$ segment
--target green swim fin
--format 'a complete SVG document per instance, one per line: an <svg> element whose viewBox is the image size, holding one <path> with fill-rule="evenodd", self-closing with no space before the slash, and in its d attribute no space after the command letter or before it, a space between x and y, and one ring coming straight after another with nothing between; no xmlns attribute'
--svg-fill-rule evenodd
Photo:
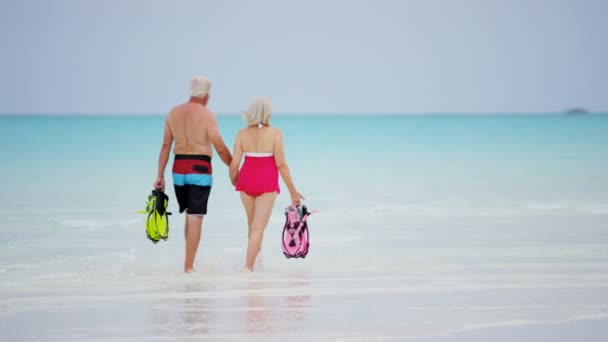
<svg viewBox="0 0 608 342"><path fill-rule="evenodd" d="M147 214L145 225L146 233L147 237L155 244L161 239L166 240L168 239L169 229L169 221L168 216L172 214L167 211L169 198L165 193L158 189L154 189L148 197L146 204L146 209L138 211L138 213Z"/></svg>

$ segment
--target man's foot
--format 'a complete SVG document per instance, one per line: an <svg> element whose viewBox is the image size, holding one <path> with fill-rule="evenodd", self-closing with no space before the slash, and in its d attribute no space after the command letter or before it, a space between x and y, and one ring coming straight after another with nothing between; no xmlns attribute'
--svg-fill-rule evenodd
<svg viewBox="0 0 608 342"><path fill-rule="evenodd" d="M184 269L184 273L193 273L194 271L194 269L192 268L187 268L189 269Z"/></svg>

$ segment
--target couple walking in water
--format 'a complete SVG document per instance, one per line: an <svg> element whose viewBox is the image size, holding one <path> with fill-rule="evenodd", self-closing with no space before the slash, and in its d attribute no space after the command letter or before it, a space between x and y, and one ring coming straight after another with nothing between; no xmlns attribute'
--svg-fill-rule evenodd
<svg viewBox="0 0 608 342"><path fill-rule="evenodd" d="M280 174L290 193L292 204L298 206L303 198L294 185L285 158L282 133L278 128L270 126L272 104L268 98L256 97L244 113L246 127L240 130L235 138L233 154L227 148L220 134L215 114L206 107L210 97L211 82L206 77L195 77L190 83L190 100L173 108L167 116L164 128L163 139L158 162L158 174L154 184L154 188L165 190L164 174L172 146L175 155L172 170L172 177L180 213L186 212L185 229L185 251L184 272L192 272L196 254L200 240L203 220L207 212L207 205L213 181L212 172L212 145L222 161L229 167L230 180L240 195L247 217L248 241L245 267L252 271L261 247L264 231L268 222L277 196L280 191L278 180ZM245 157L241 168L241 160Z"/></svg>

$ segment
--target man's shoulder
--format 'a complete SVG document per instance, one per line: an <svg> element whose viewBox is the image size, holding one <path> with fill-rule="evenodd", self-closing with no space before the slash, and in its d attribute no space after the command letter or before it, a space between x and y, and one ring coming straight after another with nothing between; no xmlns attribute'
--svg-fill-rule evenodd
<svg viewBox="0 0 608 342"><path fill-rule="evenodd" d="M167 116L171 116L175 114L174 113L178 112L183 111L185 106L188 103L179 103L171 108L168 113Z"/></svg>
<svg viewBox="0 0 608 342"><path fill-rule="evenodd" d="M209 108L201 104L194 104L193 110L192 111L201 115L205 117L215 117L215 113Z"/></svg>
<svg viewBox="0 0 608 342"><path fill-rule="evenodd" d="M207 115L214 116L216 115L215 112L207 107L203 107L204 109L204 111Z"/></svg>
<svg viewBox="0 0 608 342"><path fill-rule="evenodd" d="M172 115L179 112L193 113L203 115L207 117L211 116L215 116L215 114L212 110L202 104L186 102L177 105L171 109L168 115Z"/></svg>

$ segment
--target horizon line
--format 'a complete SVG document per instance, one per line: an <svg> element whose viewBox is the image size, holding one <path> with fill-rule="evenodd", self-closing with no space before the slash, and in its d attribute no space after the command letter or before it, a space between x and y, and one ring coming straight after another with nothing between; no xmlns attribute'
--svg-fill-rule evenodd
<svg viewBox="0 0 608 342"><path fill-rule="evenodd" d="M584 113L572 113L565 109L560 111L428 111L396 112L294 112L275 112L274 115L315 116L367 116L374 115L397 116L423 116L468 115L477 115L481 116L488 115L568 115L576 116L595 115L603 115L608 114L608 110L583 112ZM149 116L153 117L166 115L168 113L134 112L127 112L123 113L117 112L0 112L0 116ZM227 112L219 111L214 113L219 116L240 116L241 112Z"/></svg>

